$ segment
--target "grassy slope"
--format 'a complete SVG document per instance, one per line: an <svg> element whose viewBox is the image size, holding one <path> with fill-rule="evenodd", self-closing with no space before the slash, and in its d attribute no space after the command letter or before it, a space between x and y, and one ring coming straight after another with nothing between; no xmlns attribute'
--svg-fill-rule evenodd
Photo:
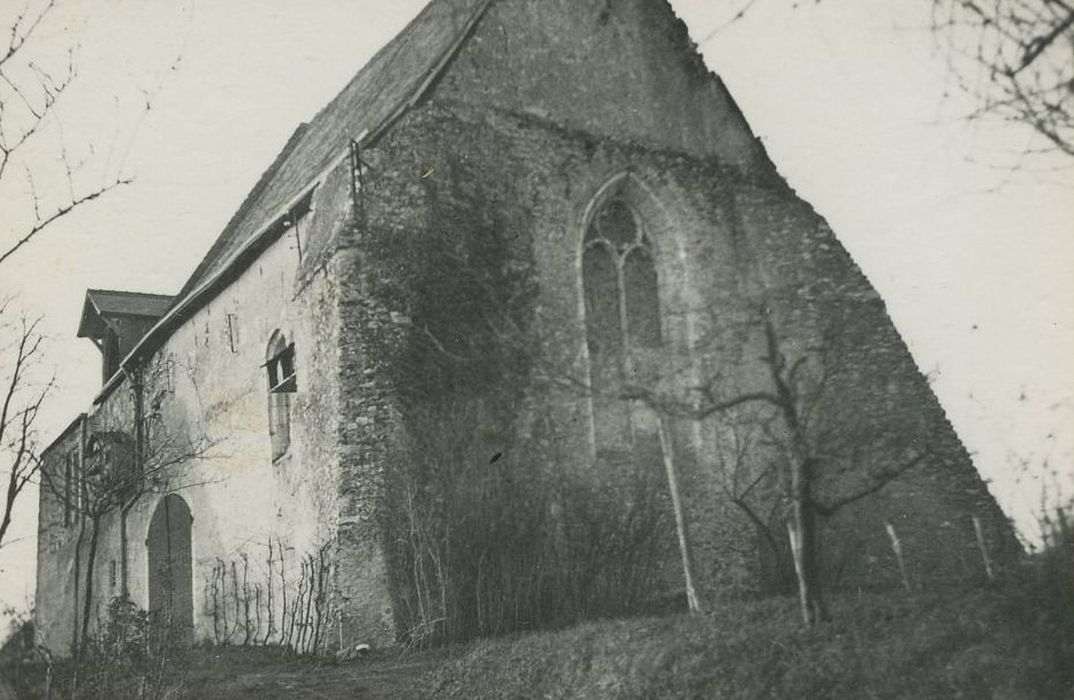
<svg viewBox="0 0 1074 700"><path fill-rule="evenodd" d="M912 698L1023 699L1074 698L1074 575L1044 577L1029 571L1024 578L992 587L912 596L901 594L846 596L834 601L834 621L812 631L801 628L794 600L770 600L728 605L701 617L674 616L588 623L563 631L534 633L478 642L468 648L441 649L401 656L389 651L343 664L294 657L272 648L193 649L168 663L163 696L170 698L430 698L449 699L500 698ZM26 697L41 697L43 668L23 668ZM14 669L0 667L0 682Z"/></svg>
<svg viewBox="0 0 1074 700"><path fill-rule="evenodd" d="M1058 606L1055 592L1024 581L997 587L933 595L870 595L836 600L834 622L809 631L799 625L794 600L778 600L735 605L705 615L593 623L554 633L534 634L479 643L462 657L441 667L427 678L426 695L438 698L514 697L539 698L649 698L658 697L747 698L1074 698L1074 611L1067 601Z"/></svg>

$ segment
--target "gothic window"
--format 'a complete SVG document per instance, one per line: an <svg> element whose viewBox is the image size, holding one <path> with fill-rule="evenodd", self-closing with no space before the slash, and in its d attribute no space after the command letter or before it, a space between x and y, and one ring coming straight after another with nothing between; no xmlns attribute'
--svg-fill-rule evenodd
<svg viewBox="0 0 1074 700"><path fill-rule="evenodd" d="M272 448L272 457L274 461L286 454L290 443L290 423L291 397L297 390L297 382L294 359L294 345L287 343L284 335L277 330L270 340L267 351L267 360L265 367L267 372L268 392L269 429Z"/></svg>
<svg viewBox="0 0 1074 700"><path fill-rule="evenodd" d="M598 448L632 445L639 429L646 429L628 403L615 398L616 390L626 381L643 381L654 349L660 348L662 341L657 276L652 246L637 214L627 202L617 198L608 202L594 217L585 236L582 265L587 339L590 367L590 380L594 390L594 423Z"/></svg>

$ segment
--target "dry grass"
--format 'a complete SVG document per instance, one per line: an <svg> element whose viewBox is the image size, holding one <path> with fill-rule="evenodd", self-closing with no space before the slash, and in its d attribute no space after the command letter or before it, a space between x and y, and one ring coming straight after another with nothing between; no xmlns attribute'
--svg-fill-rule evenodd
<svg viewBox="0 0 1074 700"><path fill-rule="evenodd" d="M594 622L559 631L524 634L485 640L468 646L404 655L386 652L342 664L294 656L273 648L190 649L169 669L164 696L175 698L427 698L784 698L894 698L1041 699L1074 697L1074 583L1070 556L1032 560L996 585L928 594L848 594L833 600L835 621L811 630L801 628L794 599L774 599L728 604L704 616L679 615ZM27 685L23 697L36 697Z"/></svg>
<svg viewBox="0 0 1074 700"><path fill-rule="evenodd" d="M729 605L704 617L683 616L593 623L554 633L526 635L480 643L462 657L441 667L427 679L426 696L438 698L883 698L1074 698L1074 607L1071 603L1072 581L1060 592L1045 584L1034 574L1024 572L998 586L933 595L879 595L845 596L835 601L835 621L810 631L800 627L794 600L780 600Z"/></svg>

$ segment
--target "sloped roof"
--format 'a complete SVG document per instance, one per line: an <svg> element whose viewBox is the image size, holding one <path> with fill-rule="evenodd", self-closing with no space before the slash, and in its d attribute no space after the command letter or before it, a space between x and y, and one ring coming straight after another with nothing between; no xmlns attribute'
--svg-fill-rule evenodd
<svg viewBox="0 0 1074 700"><path fill-rule="evenodd" d="M291 154L298 143L308 130L309 124L303 122L295 130L277 157L263 174L225 227L224 231L212 245L176 298L181 300L206 274L208 269L216 262L227 257L227 252L234 243L233 236L228 234L251 215L253 209L283 163Z"/></svg>
<svg viewBox="0 0 1074 700"><path fill-rule="evenodd" d="M124 291L89 289L86 293L86 297L101 314L131 315L153 317L162 317L173 299L172 295L166 295Z"/></svg>
<svg viewBox="0 0 1074 700"><path fill-rule="evenodd" d="M364 132L376 134L395 120L423 91L455 53L492 0L432 0L407 27L375 55L341 92L304 127L299 128L273 164L261 178L180 292L180 300L225 268L229 260L281 214L281 209L301 196L315 180L345 152L351 139L356 139Z"/></svg>
<svg viewBox="0 0 1074 700"><path fill-rule="evenodd" d="M156 319L163 317L175 297L165 295L123 291L89 289L86 293L77 337L89 337L95 335L100 324L99 316L135 316Z"/></svg>

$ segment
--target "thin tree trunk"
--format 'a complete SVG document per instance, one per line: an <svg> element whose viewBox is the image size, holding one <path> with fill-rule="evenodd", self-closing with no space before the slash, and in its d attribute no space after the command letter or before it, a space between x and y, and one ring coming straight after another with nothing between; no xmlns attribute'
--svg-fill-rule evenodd
<svg viewBox="0 0 1074 700"><path fill-rule="evenodd" d="M85 452L87 441L87 432L86 415L82 414L79 418L79 441L76 477L74 481L76 503L78 504L79 522L79 532L75 548L74 577L74 597L72 635L72 652L77 658L81 658L80 644L81 634L79 627L79 608L80 596L79 582L81 574L81 549L85 538L86 522L84 507L87 501L85 486ZM77 674L77 666L74 673Z"/></svg>
<svg viewBox="0 0 1074 700"><path fill-rule="evenodd" d="M981 519L975 515L972 517L977 544L982 558L987 577L990 581L995 579L995 574L992 562L990 557L985 539Z"/></svg>
<svg viewBox="0 0 1074 700"><path fill-rule="evenodd" d="M123 369L124 373L130 380L134 395L134 435L135 439L133 468L139 479L143 473L146 447L144 400L144 381L142 368L138 367L132 370ZM129 559L127 527L129 512L139 498L143 484L139 483L135 488L135 495L127 499L120 511L121 557L121 594L124 599L129 598Z"/></svg>
<svg viewBox="0 0 1074 700"><path fill-rule="evenodd" d="M888 522L885 527L891 542L893 551L896 557L900 573L902 583L906 591L910 592L912 589L908 573L903 554L901 542L892 523Z"/></svg>
<svg viewBox="0 0 1074 700"><path fill-rule="evenodd" d="M804 622L808 627L811 623L810 602L811 594L807 580L804 573L805 569L803 563L801 539L799 535L800 531L796 525L795 519L787 520L787 529L798 586L800 607Z"/></svg>
<svg viewBox="0 0 1074 700"><path fill-rule="evenodd" d="M12 512L16 498L22 490L18 487L19 475L19 469L17 465L11 468L2 521L0 519L0 544L2 544L11 521L12 517Z"/></svg>
<svg viewBox="0 0 1074 700"><path fill-rule="evenodd" d="M45 681L45 686L44 693L46 700L52 700L53 696L52 690L54 674L52 654L47 648L40 646L38 648L45 657L46 664Z"/></svg>
<svg viewBox="0 0 1074 700"><path fill-rule="evenodd" d="M128 525L129 512L138 499L133 497L123 506L120 512L121 560L121 596L124 600L129 598L129 548Z"/></svg>
<svg viewBox="0 0 1074 700"><path fill-rule="evenodd" d="M688 525L685 515L680 492L672 442L667 425L667 417L657 414L662 455L667 474L669 488L675 517L679 546L682 559L688 606L690 612L699 612L703 609L695 587L691 546L689 540Z"/></svg>
<svg viewBox="0 0 1074 700"><path fill-rule="evenodd" d="M80 654L84 653L89 637L89 624L93 599L93 579L99 536L100 516L93 516L89 551L87 557L85 579L85 598L83 604L83 615L81 637Z"/></svg>
<svg viewBox="0 0 1074 700"><path fill-rule="evenodd" d="M79 532L75 545L74 568L74 600L72 622L72 652L76 657L80 655L79 649L80 645L81 634L79 622L80 598L80 588L79 583L81 576L81 548L85 538L85 517L80 517Z"/></svg>
<svg viewBox="0 0 1074 700"><path fill-rule="evenodd" d="M792 473L793 504L792 511L792 520L788 525L799 589L800 604L805 626L812 626L829 618L821 586L819 572L819 545L817 539L817 528L816 517L811 498L811 465L803 461L795 463Z"/></svg>

